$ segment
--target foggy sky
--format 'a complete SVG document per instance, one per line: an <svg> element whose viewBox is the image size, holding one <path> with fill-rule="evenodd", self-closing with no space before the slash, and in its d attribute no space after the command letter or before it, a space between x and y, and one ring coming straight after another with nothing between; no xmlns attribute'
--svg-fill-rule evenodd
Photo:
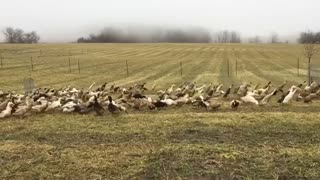
<svg viewBox="0 0 320 180"><path fill-rule="evenodd" d="M319 9L320 5L320 0L1 0L0 7L0 28L1 30L8 26L18 27L28 31L35 30L40 34L42 42L64 42L73 41L82 36L86 36L91 33L100 31L103 27L112 25L119 26L130 24L145 26L186 27L192 26L205 28L211 31L216 31L225 29L238 31L244 36L251 36L258 35L267 36L276 31L280 36L295 35L302 31L308 30L312 30L316 31L320 30L320 13ZM1 33L0 40L4 39Z"/></svg>

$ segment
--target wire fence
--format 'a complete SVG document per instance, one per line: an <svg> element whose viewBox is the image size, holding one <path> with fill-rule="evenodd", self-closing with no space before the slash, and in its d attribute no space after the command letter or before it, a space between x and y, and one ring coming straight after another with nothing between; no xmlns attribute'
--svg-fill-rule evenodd
<svg viewBox="0 0 320 180"><path fill-rule="evenodd" d="M3 72L17 71L26 72L23 78L12 80L10 84L22 84L25 79L35 77L35 78L43 76L54 77L56 73L63 74L78 74L78 76L66 79L63 78L52 82L48 78L48 82L37 84L40 86L48 86L60 84L67 81L69 82L81 80L87 76L95 76L102 73L104 78L110 80L114 79L118 80L130 77L137 77L137 81L141 77L147 77L142 79L155 79L165 77L180 77L186 79L189 77L195 77L201 74L217 74L221 79L236 78L247 72L243 64L241 54L242 51L233 51L233 58L224 55L218 58L223 59L222 63L218 64L214 68L214 64L208 64L208 57L203 58L200 53L200 58L203 63L192 64L192 60L184 59L172 61L170 58L162 60L158 58L154 62L151 57L149 61L139 64L139 60L129 60L124 58L117 60L106 58L103 56L109 52L105 50L98 50L78 49L74 50L68 49L54 48L47 50L29 48L20 50L10 51L0 49L0 73ZM306 61L300 57L296 57L296 70L294 76L302 78L306 76ZM320 65L316 65L312 66L312 79L320 81ZM219 47L212 52L212 58L216 59L215 54L220 51L225 51ZM265 59L272 58L263 52L258 52ZM21 92L22 88L12 89ZM22 76L18 74L12 74L9 76ZM6 82L0 84L1 85L6 85ZM87 59L95 59L90 61ZM264 70L262 65L261 69ZM108 73L109 71L114 73ZM167 69L163 67L168 67Z"/></svg>

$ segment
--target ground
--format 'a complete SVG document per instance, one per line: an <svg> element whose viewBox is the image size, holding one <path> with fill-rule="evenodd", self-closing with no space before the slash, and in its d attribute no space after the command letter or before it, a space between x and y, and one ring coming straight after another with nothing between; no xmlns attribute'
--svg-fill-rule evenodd
<svg viewBox="0 0 320 180"><path fill-rule="evenodd" d="M174 107L156 111L137 111L129 110L129 114L111 115L107 113L103 116L68 114L39 114L22 119L10 118L0 121L0 179L200 179L320 179L320 126L319 101L308 104L296 102L286 106L279 106L274 100L266 106L243 106L236 110L230 110L226 101L220 110L209 112L192 106ZM125 85L137 82L158 83L158 89L163 89L172 84L187 81L195 81L199 83L222 82L227 85L244 81L263 84L269 81L276 85L287 79L290 83L298 83L305 79L306 65L301 55L301 45L257 45L181 44L65 44L44 45L0 45L0 52L3 58L3 67L0 71L0 90L14 90L20 92L23 88L23 78L31 75L38 86L59 87L74 85L87 88L93 81L97 83L107 82ZM301 58L300 77L296 75L297 57ZM33 56L34 69L31 71L29 56ZM69 50L71 55L71 74L68 67ZM228 59L231 70L228 78L226 69ZM79 75L76 59L80 60L81 70ZM129 76L127 77L125 60L128 60ZM179 66L181 60L183 67L183 73L181 77ZM237 58L238 73L235 75L235 62Z"/></svg>

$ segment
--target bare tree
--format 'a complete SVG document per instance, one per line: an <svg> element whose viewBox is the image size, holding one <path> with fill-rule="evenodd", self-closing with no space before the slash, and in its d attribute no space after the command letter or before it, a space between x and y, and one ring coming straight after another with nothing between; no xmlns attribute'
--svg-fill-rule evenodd
<svg viewBox="0 0 320 180"><path fill-rule="evenodd" d="M233 43L240 43L241 41L239 33L238 33L234 31L232 31L231 34L231 38L230 42Z"/></svg>
<svg viewBox="0 0 320 180"><path fill-rule="evenodd" d="M40 41L40 36L34 31L30 32L32 33L25 33L23 37L23 43L38 43L39 39Z"/></svg>
<svg viewBox="0 0 320 180"><path fill-rule="evenodd" d="M308 60L308 83L310 86L311 82L311 60L313 56L317 53L318 49L317 45L314 43L310 43L308 44L304 44L304 55Z"/></svg>
<svg viewBox="0 0 320 180"><path fill-rule="evenodd" d="M231 31L225 30L224 31L220 31L215 33L214 36L214 40L215 38L216 42L221 43L239 43L241 42L241 38L239 33L235 31Z"/></svg>
<svg viewBox="0 0 320 180"><path fill-rule="evenodd" d="M256 44L261 43L261 40L259 36L254 36L256 37L249 38L248 42L249 40L249 43L255 43Z"/></svg>
<svg viewBox="0 0 320 180"><path fill-rule="evenodd" d="M18 28L19 29L15 29L15 33L14 34L15 38L13 39L15 39L15 43L24 43L23 38L24 40L24 31L23 30Z"/></svg>
<svg viewBox="0 0 320 180"><path fill-rule="evenodd" d="M276 33L272 33L271 38L271 43L278 43L279 41L278 34Z"/></svg>
<svg viewBox="0 0 320 180"><path fill-rule="evenodd" d="M308 31L300 33L300 36L298 40L300 44L301 43L302 44L315 43L320 41L320 33L318 32L319 33L314 33L311 31Z"/></svg>
<svg viewBox="0 0 320 180"><path fill-rule="evenodd" d="M15 29L11 27L7 27L4 31L3 29L3 33L5 36L6 42L9 43L38 43L40 36L34 31L33 31L29 33L24 33L24 31L23 30L18 28L16 29Z"/></svg>
<svg viewBox="0 0 320 180"><path fill-rule="evenodd" d="M8 27L4 30L3 31L4 36L5 34L6 42L10 43L14 43L15 39L15 31L12 27Z"/></svg>

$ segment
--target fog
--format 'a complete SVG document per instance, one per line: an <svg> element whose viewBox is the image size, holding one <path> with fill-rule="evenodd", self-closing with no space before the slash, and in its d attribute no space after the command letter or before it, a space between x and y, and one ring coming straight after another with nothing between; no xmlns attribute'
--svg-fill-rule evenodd
<svg viewBox="0 0 320 180"><path fill-rule="evenodd" d="M238 32L244 37L249 37L257 35L264 37L268 37L272 32L277 32L280 38L284 39L292 38L298 35L302 31L309 30L320 31L320 25L316 20L320 19L320 12L318 9L320 2L316 0L245 0L238 1L234 0L140 0L133 1L129 0L39 0L11 0L1 2L0 11L0 29L10 26L23 29L27 31L36 30L41 37L41 42L68 42L75 41L80 37L85 37L92 33L97 33L105 27L126 27L131 26L175 28L200 28L210 32L214 32L222 30L233 30Z"/></svg>

